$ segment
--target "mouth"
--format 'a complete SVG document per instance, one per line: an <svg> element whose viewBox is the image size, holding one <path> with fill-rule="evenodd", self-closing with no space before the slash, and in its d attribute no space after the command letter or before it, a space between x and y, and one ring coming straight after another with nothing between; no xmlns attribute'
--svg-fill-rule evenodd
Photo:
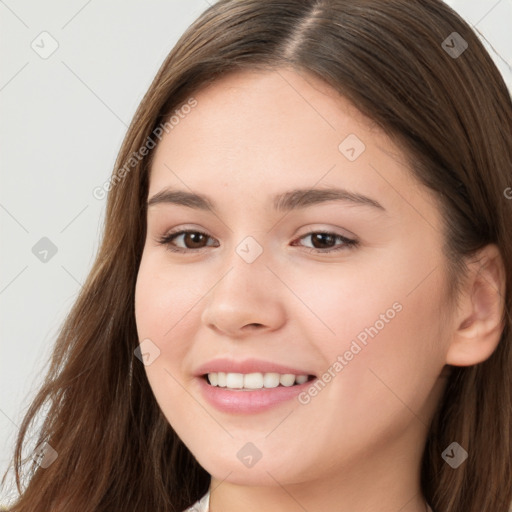
<svg viewBox="0 0 512 512"><path fill-rule="evenodd" d="M261 372L245 373L217 372L211 372L200 376L209 386L234 391L258 391L278 388L299 386L316 379L316 375L308 375L304 374L298 375L286 373L285 374L273 372L259 373Z"/></svg>
<svg viewBox="0 0 512 512"><path fill-rule="evenodd" d="M201 394L208 403L223 413L232 414L247 414L262 413L282 404L293 400L303 393L318 380L315 375L300 373L257 372L253 370L249 373L210 371L206 373L200 373L197 377Z"/></svg>

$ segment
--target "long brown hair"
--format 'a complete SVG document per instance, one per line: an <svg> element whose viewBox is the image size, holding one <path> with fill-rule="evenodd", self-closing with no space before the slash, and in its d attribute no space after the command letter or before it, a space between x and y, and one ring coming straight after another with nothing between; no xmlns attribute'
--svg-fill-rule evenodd
<svg viewBox="0 0 512 512"><path fill-rule="evenodd" d="M13 461L20 498L11 512L145 510L155 512L182 511L207 491L210 477L176 435L157 405L141 362L133 355L138 343L134 312L134 289L146 233L146 203L152 151L129 167L125 164L147 144L148 137L203 86L228 73L248 69L270 70L283 66L310 73L331 85L381 128L402 148L418 181L436 193L445 217L445 248L455 298L466 268L464 262L487 244L497 244L506 266L505 326L498 347L489 359L472 367L453 367L430 429L422 462L422 491L436 512L506 512L512 499L512 334L511 330L512 240L508 224L512 219L512 202L505 193L512 185L512 101L505 82L475 33L453 10L438 0L220 0L205 11L185 32L162 65L133 118L117 159L108 197L103 239L92 269L59 334L45 381L27 412L17 438ZM46 469L21 454L30 428L41 410L46 410L35 445L47 442L59 455ZM465 463L454 471L440 455L455 440L471 454ZM451 55L443 41L452 36L448 48L454 48L454 31L469 45L461 55Z"/></svg>

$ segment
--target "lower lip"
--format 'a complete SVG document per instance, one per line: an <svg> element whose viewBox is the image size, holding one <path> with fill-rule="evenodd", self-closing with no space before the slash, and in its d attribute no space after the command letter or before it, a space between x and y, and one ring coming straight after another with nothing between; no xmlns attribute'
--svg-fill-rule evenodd
<svg viewBox="0 0 512 512"><path fill-rule="evenodd" d="M264 388L260 390L234 390L210 385L203 377L198 378L201 392L206 400L217 409L223 412L232 413L256 413L265 411L270 409L294 398L306 389L317 380L316 378L299 385L287 386L279 386L275 388Z"/></svg>

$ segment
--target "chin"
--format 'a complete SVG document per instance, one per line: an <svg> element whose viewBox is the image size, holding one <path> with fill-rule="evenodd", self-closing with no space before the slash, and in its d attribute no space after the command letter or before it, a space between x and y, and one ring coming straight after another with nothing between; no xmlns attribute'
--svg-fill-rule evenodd
<svg viewBox="0 0 512 512"><path fill-rule="evenodd" d="M214 478L237 485L250 486L259 486L272 487L280 484L283 485L300 484L308 479L304 475L300 475L300 468L297 467L297 461L282 461L278 460L274 457L265 463L263 458L251 467L246 467L238 459L235 452L232 458L200 458L196 457L201 466ZM290 469L294 467L296 471L291 474Z"/></svg>

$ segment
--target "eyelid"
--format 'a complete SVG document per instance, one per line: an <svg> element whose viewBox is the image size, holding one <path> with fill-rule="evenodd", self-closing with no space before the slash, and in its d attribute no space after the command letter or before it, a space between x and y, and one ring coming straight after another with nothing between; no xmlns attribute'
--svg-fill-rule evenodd
<svg viewBox="0 0 512 512"><path fill-rule="evenodd" d="M352 232L344 228L339 227L325 227L325 224L314 223L307 226L307 231L296 236L301 237L313 233L327 233L349 239L357 239L358 237ZM302 230L298 230L299 234Z"/></svg>

